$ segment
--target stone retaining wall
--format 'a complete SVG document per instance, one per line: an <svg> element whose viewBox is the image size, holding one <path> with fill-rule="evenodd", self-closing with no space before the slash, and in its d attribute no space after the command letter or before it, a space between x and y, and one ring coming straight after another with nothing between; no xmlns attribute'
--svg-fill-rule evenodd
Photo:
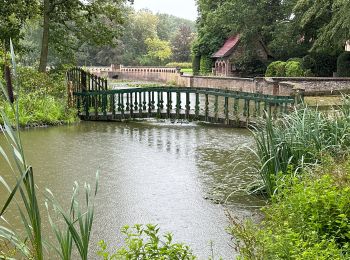
<svg viewBox="0 0 350 260"><path fill-rule="evenodd" d="M292 78L272 77L274 78L249 78L227 77L201 76L194 76L182 75L177 68L159 67L125 67L121 65L120 66L102 67L86 67L91 72L103 76L113 77L124 80L131 80L148 81L164 83L185 87L192 87L215 88L255 93L261 93L266 94L287 96L295 94L296 91L303 91L305 96L326 95L338 95L341 93L350 93L350 78L318 78L314 77Z"/></svg>

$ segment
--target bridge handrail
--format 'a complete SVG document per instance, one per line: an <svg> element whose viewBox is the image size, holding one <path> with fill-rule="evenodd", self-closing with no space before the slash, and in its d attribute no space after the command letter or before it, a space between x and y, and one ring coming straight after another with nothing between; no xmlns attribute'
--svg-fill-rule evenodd
<svg viewBox="0 0 350 260"><path fill-rule="evenodd" d="M74 95L79 96L91 96L106 95L135 93L151 92L168 92L175 93L179 92L184 93L193 93L214 95L218 96L235 98L240 99L247 99L259 101L267 101L275 103L294 103L295 101L294 97L290 96L279 96L267 95L259 93L255 93L235 91L226 90L209 88L197 88L175 87L167 87L163 86L161 87L149 87L137 88L119 89L109 90L93 91L77 92L73 92Z"/></svg>

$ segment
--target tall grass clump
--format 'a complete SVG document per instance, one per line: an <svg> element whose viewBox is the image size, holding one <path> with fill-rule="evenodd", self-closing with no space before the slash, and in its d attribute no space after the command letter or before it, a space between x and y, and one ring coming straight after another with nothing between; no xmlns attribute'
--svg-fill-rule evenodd
<svg viewBox="0 0 350 260"><path fill-rule="evenodd" d="M304 167L318 164L322 159L324 155L330 155L334 157L343 156L348 153L350 142L350 106L349 97L343 96L343 105L336 110L328 113L306 107L297 109L279 119L273 119L267 116L264 122L253 130L253 134L256 144L256 155L258 159L258 164L257 169L261 176L266 192L269 196L273 195L277 189L277 181L284 178L288 173L299 174Z"/></svg>
<svg viewBox="0 0 350 260"><path fill-rule="evenodd" d="M46 204L48 211L51 206L54 212L60 217L59 223L55 223L49 213L49 222L58 241L56 242L44 238L42 224L42 215L40 210L43 204L38 199L38 189L35 183L33 169L26 160L21 138L19 109L20 105L21 82L18 78L17 73L14 50L11 41L12 74L14 81L10 75L6 78L6 89L0 81L0 86L14 117L12 122L9 118L3 107L0 107L0 112L3 123L0 127L0 131L3 132L8 147L6 149L0 145L0 153L13 175L16 184L11 188L7 181L0 175L0 182L8 192L9 195L4 204L0 209L0 259L10 259L9 253L13 257L17 257L21 254L24 259L30 259L41 260L45 258L49 248L53 248L61 259L72 259L71 252L72 254L73 241L82 259L87 259L89 243L94 213L94 197L96 196L98 184L98 173L96 176L96 186L93 192L89 184L85 184L84 188L85 194L85 205L82 206L78 198L79 185L75 183L69 211L67 212L63 209L57 201L52 193L48 189L45 195L47 199ZM18 234L12 229L11 224L5 219L6 211L11 203L16 205L23 227L23 234ZM6 252L4 248L10 249ZM11 151L6 154L6 150Z"/></svg>

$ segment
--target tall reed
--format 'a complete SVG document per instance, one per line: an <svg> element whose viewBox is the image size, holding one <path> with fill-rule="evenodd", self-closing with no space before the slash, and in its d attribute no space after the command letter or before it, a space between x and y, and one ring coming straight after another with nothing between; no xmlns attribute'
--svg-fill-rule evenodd
<svg viewBox="0 0 350 260"><path fill-rule="evenodd" d="M85 206L82 206L78 198L79 186L77 182L75 183L71 200L70 210L67 212L62 208L51 191L47 189L46 196L47 200L45 204L49 215L49 222L57 240L56 243L52 241L44 240L42 233L42 218L40 212L40 205L37 194L38 189L35 184L33 169L26 161L21 138L21 132L19 126L19 105L20 82L17 78L15 56L11 40L10 46L12 61L12 73L14 81L13 89L10 75L6 78L7 82L7 89L0 83L0 87L10 106L15 117L15 122L11 122L2 108L0 108L0 113L4 123L0 128L4 134L11 157L6 153L4 148L0 146L0 154L4 159L12 173L15 179L15 185L12 190L4 178L0 175L0 182L9 193L8 197L0 212L0 242L10 244L21 254L27 259L31 259L42 260L46 252L46 245L52 247L61 259L68 260L72 258L72 254L73 240L82 260L87 259L92 226L94 215L94 199L97 193L98 183L98 172L96 175L96 183L94 191L92 192L90 185L85 183L84 187L85 195ZM10 224L3 216L11 203L15 203L22 221L25 235L24 237L9 228ZM52 219L49 212L50 205L61 218L61 226L57 225ZM2 252L0 247L0 259L9 259L5 252ZM14 101L13 97L12 88L17 95ZM13 166L11 159L15 162ZM15 195L19 192L19 196Z"/></svg>
<svg viewBox="0 0 350 260"><path fill-rule="evenodd" d="M307 107L297 109L277 120L271 118L267 116L264 122L253 130L253 134L256 144L256 154L259 164L258 170L261 176L266 191L269 196L273 195L277 189L277 182L284 178L285 174L298 174L306 166L318 164L325 154L333 156L341 156L348 153L350 141L350 105L348 96L343 97L344 103L336 111L328 112L321 112L316 109L312 109Z"/></svg>

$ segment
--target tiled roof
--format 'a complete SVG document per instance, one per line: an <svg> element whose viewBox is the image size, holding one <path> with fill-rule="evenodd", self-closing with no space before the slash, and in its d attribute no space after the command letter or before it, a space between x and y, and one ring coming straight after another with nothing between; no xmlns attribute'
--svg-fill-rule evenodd
<svg viewBox="0 0 350 260"><path fill-rule="evenodd" d="M228 39L226 41L222 47L215 53L211 56L214 58L219 58L224 57L230 55L232 51L236 46L239 42L241 38L239 34L232 36Z"/></svg>

